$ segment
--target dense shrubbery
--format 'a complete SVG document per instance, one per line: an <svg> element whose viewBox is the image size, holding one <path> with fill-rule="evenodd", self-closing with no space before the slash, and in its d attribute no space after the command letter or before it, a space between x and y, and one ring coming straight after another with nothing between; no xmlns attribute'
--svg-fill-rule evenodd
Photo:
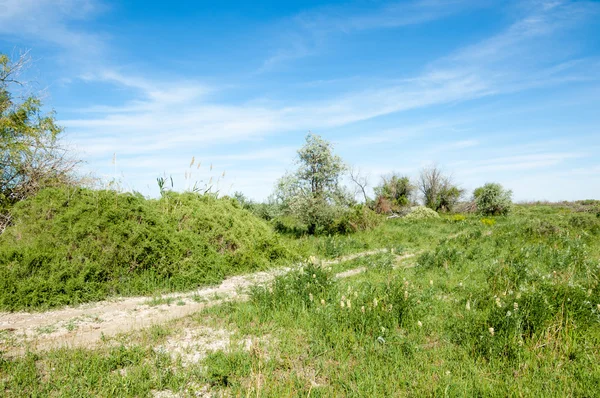
<svg viewBox="0 0 600 398"><path fill-rule="evenodd" d="M160 200L149 200L137 195L84 189L52 188L42 191L34 197L19 203L12 209L13 223L0 237L0 307L12 310L31 307L44 307L98 300L113 294L146 294L161 290L186 289L200 284L217 282L227 275L266 267L272 262L289 259L293 256L267 224L241 208L236 201L229 199L217 199L208 195L166 193Z"/></svg>
<svg viewBox="0 0 600 398"><path fill-rule="evenodd" d="M374 188L375 198L374 209L380 213L384 213L398 212L411 204L411 200L414 194L415 188L408 177L395 174L382 177L382 181L380 185Z"/></svg>
<svg viewBox="0 0 600 398"><path fill-rule="evenodd" d="M477 212L483 215L506 215L510 212L512 205L512 191L506 190L499 183L488 183L483 186L476 189L473 194L473 199L477 208Z"/></svg>

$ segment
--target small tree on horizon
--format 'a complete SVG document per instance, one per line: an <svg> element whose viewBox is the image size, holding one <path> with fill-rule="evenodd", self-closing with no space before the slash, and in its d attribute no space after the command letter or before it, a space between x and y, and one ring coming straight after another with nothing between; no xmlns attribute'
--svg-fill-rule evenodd
<svg viewBox="0 0 600 398"><path fill-rule="evenodd" d="M422 169L420 173L417 186L423 197L423 205L436 211L452 211L453 208L460 199L464 193L464 190L460 188L453 182L451 177L444 175L442 169L436 165Z"/></svg>
<svg viewBox="0 0 600 398"><path fill-rule="evenodd" d="M306 137L306 143L298 150L296 162L298 169L292 173L288 173L278 180L276 188L275 196L285 211L294 215L306 224L310 234L314 234L318 229L331 223L335 217L336 206L347 204L350 200L348 192L340 185L340 179L343 173L347 169L341 158L333 153L333 145L319 136L309 132Z"/></svg>
<svg viewBox="0 0 600 398"><path fill-rule="evenodd" d="M476 205L478 213L484 215L506 215L511 211L512 205L512 191L504 189L502 185L498 183L488 183L474 190L473 195L473 199Z"/></svg>
<svg viewBox="0 0 600 398"><path fill-rule="evenodd" d="M403 207L410 205L412 196L413 196L416 187L411 183L410 178L393 172L392 174L382 177L381 184L374 188L374 192L376 197L376 204L378 212L398 211Z"/></svg>

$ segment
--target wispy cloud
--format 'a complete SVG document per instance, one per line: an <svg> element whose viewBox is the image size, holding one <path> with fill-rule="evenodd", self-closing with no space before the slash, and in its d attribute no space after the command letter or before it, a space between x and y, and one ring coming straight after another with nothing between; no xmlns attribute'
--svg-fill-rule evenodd
<svg viewBox="0 0 600 398"><path fill-rule="evenodd" d="M556 84L558 79L592 76L597 60L581 59L573 61L555 60L549 55L540 63L528 58L523 69L523 55L534 51L543 43L551 43L563 28L576 26L582 18L589 18L592 11L597 11L597 7L589 3L571 3L549 8L541 6L496 36L457 52L429 65L423 73L413 78L381 84L376 87L316 101L289 103L276 106L271 104L259 105L252 101L235 104L212 101L205 95L211 91L200 83L171 81L166 85L108 70L84 77L89 80L103 81L127 87L139 93L139 99L119 107L96 107L82 111L95 114L63 121L83 149L98 156L107 156L115 151L133 154L160 148L164 149L261 139L269 135L290 132L302 133L310 129L332 128L393 113L442 104L464 101L491 95L518 91L549 84ZM407 132L391 130L366 140L381 142ZM436 2L424 2L420 7L430 7ZM570 15L573 19L566 19L564 14Z"/></svg>
<svg viewBox="0 0 600 398"><path fill-rule="evenodd" d="M322 7L293 16L283 22L283 33L277 34L281 39L281 45L263 63L259 72L268 71L282 63L317 54L326 44L329 37L336 34L349 34L353 32L375 29L385 29L420 24L443 18L460 12L468 8L481 7L490 3L486 1L458 0L445 1L441 0L417 0L413 1L397 1L374 7L372 3L362 7L354 7L350 5Z"/></svg>
<svg viewBox="0 0 600 398"><path fill-rule="evenodd" d="M65 50L73 51L79 54L96 54L104 50L104 41L96 34L92 34L72 26L73 21L83 21L103 11L107 8L97 1L93 0L3 0L0 4L0 34L15 37L24 37L56 45Z"/></svg>

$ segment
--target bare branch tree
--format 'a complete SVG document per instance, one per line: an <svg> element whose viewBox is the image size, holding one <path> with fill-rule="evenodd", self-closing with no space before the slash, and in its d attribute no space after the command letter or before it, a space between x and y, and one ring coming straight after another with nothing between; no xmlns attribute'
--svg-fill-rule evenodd
<svg viewBox="0 0 600 398"><path fill-rule="evenodd" d="M428 168L422 169L417 184L419 190L423 196L423 201L425 206L438 211L451 211L460 198L465 192L453 183L451 176L445 176L441 168L437 164Z"/></svg>
<svg viewBox="0 0 600 398"><path fill-rule="evenodd" d="M351 168L350 173L350 177L352 181L356 184L356 188L355 195L360 190L363 196L366 205L369 201L366 191L368 184L369 177L362 175L360 169Z"/></svg>

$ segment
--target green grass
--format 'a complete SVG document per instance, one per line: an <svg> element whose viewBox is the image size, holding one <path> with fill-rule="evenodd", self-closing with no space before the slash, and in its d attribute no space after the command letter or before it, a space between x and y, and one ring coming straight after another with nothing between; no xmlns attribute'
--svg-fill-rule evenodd
<svg viewBox="0 0 600 398"><path fill-rule="evenodd" d="M209 308L168 328L156 327L145 332L145 340L133 335L125 336L122 346L109 346L94 350L55 350L48 353L0 360L0 389L5 395L116 396L149 396L151 390L167 390L189 394L197 385L229 396L376 397L399 396L549 396L595 396L600 389L600 221L594 213L567 206L516 206L514 216L490 218L445 216L437 220L418 221L390 220L375 230L342 237L301 238L293 243L304 253L331 257L380 247L419 254L407 261L412 267L394 267L394 254L382 253L323 268L308 264L276 279L271 285L253 288L248 302L232 302ZM212 353L199 363L187 367L152 348L179 329L201 325L235 331L231 349ZM334 279L335 272L363 266L366 271L346 279ZM248 351L241 342L251 336L257 341Z"/></svg>

